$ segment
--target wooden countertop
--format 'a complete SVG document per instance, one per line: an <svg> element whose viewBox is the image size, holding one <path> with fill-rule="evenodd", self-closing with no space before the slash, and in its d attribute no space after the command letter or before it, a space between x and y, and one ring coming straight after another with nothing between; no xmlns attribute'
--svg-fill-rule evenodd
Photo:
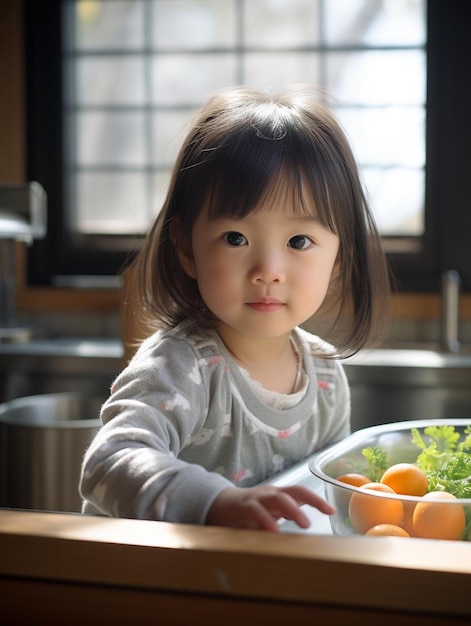
<svg viewBox="0 0 471 626"><path fill-rule="evenodd" d="M69 514L0 510L0 620L2 624L22 624L65 623L69 624L122 623L196 624L214 625L279 623L292 624L312 623L349 625L359 619L363 625L430 624L469 624L471 619L471 543L385 537L341 537L272 533L131 520L118 520Z"/></svg>

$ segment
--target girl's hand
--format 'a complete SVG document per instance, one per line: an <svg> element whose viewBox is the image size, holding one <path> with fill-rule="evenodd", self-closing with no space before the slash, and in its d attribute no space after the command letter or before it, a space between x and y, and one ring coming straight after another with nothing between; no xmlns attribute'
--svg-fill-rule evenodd
<svg viewBox="0 0 471 626"><path fill-rule="evenodd" d="M322 498L306 487L297 485L286 487L278 487L266 485L249 488L227 488L218 495L209 509L205 524L213 525L274 531L278 531L278 519L283 518L294 521L300 528L308 528L310 524L308 517L304 514L300 507L305 504L313 506L328 515L335 513L335 508Z"/></svg>

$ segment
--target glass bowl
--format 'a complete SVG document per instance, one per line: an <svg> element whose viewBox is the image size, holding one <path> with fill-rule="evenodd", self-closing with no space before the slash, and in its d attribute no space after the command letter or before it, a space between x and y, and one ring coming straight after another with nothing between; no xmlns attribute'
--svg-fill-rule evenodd
<svg viewBox="0 0 471 626"><path fill-rule="evenodd" d="M362 449L379 447L386 452L389 466L399 463L415 463L421 450L413 441L411 429L417 429L425 442L429 444L430 440L424 433L424 428L433 425L452 425L461 436L467 426L471 424L471 418L422 420L398 422L360 429L338 443L333 445L314 457L309 464L310 471L323 482L326 500L335 506L337 512L330 516L331 527L334 535L345 535L366 534L369 525L387 524L404 528L410 536L439 539L454 539L471 540L471 498L441 499L426 496L430 504L424 509L425 500L421 497L386 493L380 491L368 490L337 480L341 475L349 473L368 475L368 461L362 453ZM422 525L429 525L419 533L414 527L414 510L420 502ZM465 530L458 536L452 530L464 522L456 522L456 516L463 520L463 511ZM394 534L394 529L384 529L377 533Z"/></svg>

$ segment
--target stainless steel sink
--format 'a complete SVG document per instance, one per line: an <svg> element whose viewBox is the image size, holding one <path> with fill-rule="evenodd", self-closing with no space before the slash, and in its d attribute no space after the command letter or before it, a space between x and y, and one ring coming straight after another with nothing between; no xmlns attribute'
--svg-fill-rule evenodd
<svg viewBox="0 0 471 626"><path fill-rule="evenodd" d="M99 426L99 407L108 395L111 383L122 367L123 351L121 343L117 340L44 339L21 343L0 344L0 505L5 507L76 512L80 509L78 482L81 460L85 450Z"/></svg>
<svg viewBox="0 0 471 626"><path fill-rule="evenodd" d="M16 398L38 394L76 392L91 397L107 397L111 383L123 366L123 348L120 340L39 339L23 343L0 343L0 403Z"/></svg>
<svg viewBox="0 0 471 626"><path fill-rule="evenodd" d="M18 398L0 405L0 506L11 508L32 509L55 511L78 512L81 505L78 489L81 462L85 451L101 424L98 415L102 399L73 393L57 393Z"/></svg>
<svg viewBox="0 0 471 626"><path fill-rule="evenodd" d="M352 424L353 430L374 425L398 421L450 417L471 417L471 353L447 353L434 350L397 348L367 351L344 361L345 370L350 383L352 399Z"/></svg>

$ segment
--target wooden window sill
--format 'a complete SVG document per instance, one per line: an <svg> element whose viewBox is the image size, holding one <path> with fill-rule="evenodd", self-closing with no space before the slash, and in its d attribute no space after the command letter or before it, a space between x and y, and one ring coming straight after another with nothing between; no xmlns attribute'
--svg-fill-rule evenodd
<svg viewBox="0 0 471 626"><path fill-rule="evenodd" d="M106 312L119 311L123 300L123 293L121 289L77 289L28 286L26 282L26 270L24 246L17 246L16 263L19 279L17 283L16 304L19 311L29 312L40 311L71 311ZM391 311L393 319L436 319L440 317L441 311L441 298L439 293L396 293L392 295ZM471 294L462 294L460 300L460 319L471 320Z"/></svg>

